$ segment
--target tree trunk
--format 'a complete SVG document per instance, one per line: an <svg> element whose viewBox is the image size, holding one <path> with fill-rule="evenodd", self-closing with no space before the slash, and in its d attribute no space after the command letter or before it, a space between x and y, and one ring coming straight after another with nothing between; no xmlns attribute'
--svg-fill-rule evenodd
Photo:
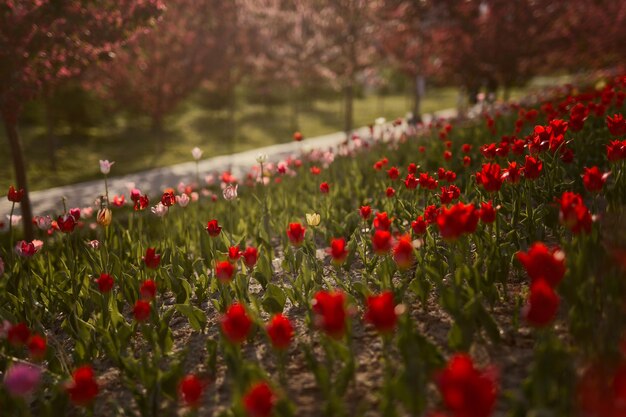
<svg viewBox="0 0 626 417"><path fill-rule="evenodd" d="M57 143L57 138L54 134L54 117L52 107L53 106L49 99L47 99L45 108L46 114L46 121L47 137L49 153L50 161L50 167L53 172L57 173L57 163L56 152L58 144Z"/></svg>
<svg viewBox="0 0 626 417"><path fill-rule="evenodd" d="M154 114L151 119L151 131L156 133L161 132L163 132L163 118L161 114Z"/></svg>
<svg viewBox="0 0 626 417"><path fill-rule="evenodd" d="M416 123L422 120L421 113L421 104L425 91L425 78L421 75L416 75L414 79L413 98L413 111L412 109L413 117L413 121Z"/></svg>
<svg viewBox="0 0 626 417"><path fill-rule="evenodd" d="M24 234L24 239L28 241L32 241L34 237L34 233L32 220L33 216L30 201L28 189L26 169L23 154L21 140L17 128L17 122L4 117L5 128L11 151L17 184L17 188L25 190L21 204L21 210Z"/></svg>
<svg viewBox="0 0 626 417"><path fill-rule="evenodd" d="M344 104L345 108L344 113L344 130L348 139L350 138L353 128L353 112L354 90L354 85L351 79L348 83L344 88Z"/></svg>
<svg viewBox="0 0 626 417"><path fill-rule="evenodd" d="M460 120L464 120L467 112L468 97L468 88L461 84L458 91L457 102L457 118ZM471 102L471 96L469 100Z"/></svg>

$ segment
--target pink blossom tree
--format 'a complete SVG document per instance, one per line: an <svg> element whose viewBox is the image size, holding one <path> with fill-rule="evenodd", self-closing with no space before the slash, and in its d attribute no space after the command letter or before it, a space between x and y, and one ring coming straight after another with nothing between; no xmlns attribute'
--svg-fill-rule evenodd
<svg viewBox="0 0 626 417"><path fill-rule="evenodd" d="M129 108L150 117L154 131L162 130L163 118L171 111L206 79L218 76L218 71L225 71L224 64L230 64L226 58L229 46L224 39L225 21L232 22L233 7L231 3L218 0L179 0L173 2L153 30L143 32L138 34L116 53L116 59L109 62L101 62L96 69L88 74L88 83L94 87L105 97L113 100L125 108Z"/></svg>
<svg viewBox="0 0 626 417"><path fill-rule="evenodd" d="M375 20L376 3L368 0L310 0L311 11L319 13L319 29L325 36L325 51L321 61L330 80L342 89L344 98L344 130L347 135L354 129L353 119L355 90L357 86L357 76L375 63L378 56L376 44L378 27Z"/></svg>
<svg viewBox="0 0 626 417"><path fill-rule="evenodd" d="M292 109L292 128L298 131L298 93L306 88L315 86L332 76L321 62L326 49L324 33L319 29L322 25L319 14L310 9L310 2L303 0L284 1L278 0L245 0L245 23L255 29L255 45L252 56L252 63L254 70L254 79L258 82L288 86L289 98Z"/></svg>
<svg viewBox="0 0 626 417"><path fill-rule="evenodd" d="M378 20L380 46L387 61L410 79L412 87L413 103L412 113L416 119L420 119L421 111L421 102L424 91L426 77L440 70L439 61L432 59L437 56L433 50L433 32L430 27L437 22L437 9L434 2L429 0L419 2L407 0L383 0L378 3L378 8L375 14Z"/></svg>
<svg viewBox="0 0 626 417"><path fill-rule="evenodd" d="M49 0L10 0L0 3L0 111L11 151L17 185L25 191L21 206L23 218L25 240L33 240L32 211L28 194L28 184L18 125L19 118L25 103L69 79L78 76L90 62L109 57L109 53L141 27L148 25L159 15L163 7L160 0L131 0L103 1L76 0L60 2Z"/></svg>

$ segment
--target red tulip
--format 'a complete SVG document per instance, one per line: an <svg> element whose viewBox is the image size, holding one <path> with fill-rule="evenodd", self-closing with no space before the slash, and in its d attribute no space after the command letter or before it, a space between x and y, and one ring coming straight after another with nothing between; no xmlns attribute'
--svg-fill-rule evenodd
<svg viewBox="0 0 626 417"><path fill-rule="evenodd" d="M395 189L391 187L388 187L385 193L388 198L390 198L394 196L395 194Z"/></svg>
<svg viewBox="0 0 626 417"><path fill-rule="evenodd" d="M564 163L568 164L574 161L574 153L572 149L571 148L563 147L561 153L560 158Z"/></svg>
<svg viewBox="0 0 626 417"><path fill-rule="evenodd" d="M476 229L479 218L479 211L471 204L466 205L461 202L448 208L442 207L436 220L441 236L445 239L455 240L463 234L472 234Z"/></svg>
<svg viewBox="0 0 626 417"><path fill-rule="evenodd" d="M590 192L597 192L601 191L607 179L611 172L602 173L597 166L590 168L584 168L584 173L582 177L585 188Z"/></svg>
<svg viewBox="0 0 626 417"><path fill-rule="evenodd" d="M438 186L438 181L427 173L421 173L419 177L420 188L431 190L435 190Z"/></svg>
<svg viewBox="0 0 626 417"><path fill-rule="evenodd" d="M522 155L524 152L526 145L526 141L525 141L521 139L516 139L513 143L511 147L511 150L513 154L518 155Z"/></svg>
<svg viewBox="0 0 626 417"><path fill-rule="evenodd" d="M161 202L164 206L169 207L175 204L176 204L176 198L174 192L171 190L169 190L164 192L161 198Z"/></svg>
<svg viewBox="0 0 626 417"><path fill-rule="evenodd" d="M144 257L143 256L143 260L147 268L154 269L158 268L160 263L161 258L161 254L156 254L156 252L155 248L149 247L146 251L146 253Z"/></svg>
<svg viewBox="0 0 626 417"><path fill-rule="evenodd" d="M376 230L372 238L372 243L373 249L376 254L381 256L387 254L391 250L392 246L392 241L390 232L386 230Z"/></svg>
<svg viewBox="0 0 626 417"><path fill-rule="evenodd" d="M557 286L564 276L566 270L565 261L565 254L557 247L550 249L541 242L534 242L531 246L528 252L517 252L516 257L524 267L528 275L533 282L542 278L553 287Z"/></svg>
<svg viewBox="0 0 626 417"><path fill-rule="evenodd" d="M298 142L303 140L303 136L301 132L297 131L293 133L293 139Z"/></svg>
<svg viewBox="0 0 626 417"><path fill-rule="evenodd" d="M286 349L290 344L294 334L293 327L289 319L281 314L277 314L272 317L270 323L266 326L267 333L274 348L277 349Z"/></svg>
<svg viewBox="0 0 626 417"><path fill-rule="evenodd" d="M373 227L377 230L382 230L389 231L391 226L392 221L393 220L388 218L388 216L386 212L380 212L376 213L375 218L373 222Z"/></svg>
<svg viewBox="0 0 626 417"><path fill-rule="evenodd" d="M334 338L340 338L344 335L346 328L346 321L347 313L345 307L345 295L340 291L329 292L322 290L315 294L313 302L313 311L316 315L316 323L325 333Z"/></svg>
<svg viewBox="0 0 626 417"><path fill-rule="evenodd" d="M217 262L215 272L216 276L220 282L225 283L229 283L233 278L235 270L233 265L228 261Z"/></svg>
<svg viewBox="0 0 626 417"><path fill-rule="evenodd" d="M243 404L247 414L250 417L268 417L272 415L276 401L276 397L269 386L266 382L260 382L253 385L246 393L243 398Z"/></svg>
<svg viewBox="0 0 626 417"><path fill-rule="evenodd" d="M125 196L123 195L115 195L113 198L112 205L116 207L120 207L124 206L125 202Z"/></svg>
<svg viewBox="0 0 626 417"><path fill-rule="evenodd" d="M441 187L441 189L440 200L442 204L448 204L452 202L452 201L460 196L460 190L457 186L453 185L448 186L450 187Z"/></svg>
<svg viewBox="0 0 626 417"><path fill-rule="evenodd" d="M139 195L134 201L134 209L135 211L139 211L143 210L149 206L149 198L145 195Z"/></svg>
<svg viewBox="0 0 626 417"><path fill-rule="evenodd" d="M77 223L76 224L76 219L70 214L66 214L57 218L57 225L60 231L64 233L71 233L74 229Z"/></svg>
<svg viewBox="0 0 626 417"><path fill-rule="evenodd" d="M77 405L86 406L90 404L97 395L99 391L98 383L95 381L92 368L88 365L75 369L72 375L72 381L68 384L66 389L72 402Z"/></svg>
<svg viewBox="0 0 626 417"><path fill-rule="evenodd" d="M326 182L322 182L319 187L322 194L328 194L330 190L329 184Z"/></svg>
<svg viewBox="0 0 626 417"><path fill-rule="evenodd" d="M259 256L257 248L250 246L248 247L247 247L243 253L244 263L245 264L247 268L252 269L256 264Z"/></svg>
<svg viewBox="0 0 626 417"><path fill-rule="evenodd" d="M75 218L73 219L75 219L77 223L81 216L81 209L79 208L72 208L69 210L69 214Z"/></svg>
<svg viewBox="0 0 626 417"><path fill-rule="evenodd" d="M147 300L151 300L155 298L156 296L157 288L156 283L152 280L148 279L144 281L140 287L140 294L142 299Z"/></svg>
<svg viewBox="0 0 626 417"><path fill-rule="evenodd" d="M287 230L287 235L292 245L299 246L303 243L306 230L300 223L290 223Z"/></svg>
<svg viewBox="0 0 626 417"><path fill-rule="evenodd" d="M411 267L415 261L414 249L409 235L405 235L398 239L395 246L393 248L393 258L395 262L399 269L403 270L407 269Z"/></svg>
<svg viewBox="0 0 626 417"><path fill-rule="evenodd" d="M622 141L614 140L609 143L606 148L607 150L607 157L610 162L615 162L626 158L626 140Z"/></svg>
<svg viewBox="0 0 626 417"><path fill-rule="evenodd" d="M481 202L480 217L481 221L484 223L492 223L495 221L496 217L496 211L492 204L492 200L488 202Z"/></svg>
<svg viewBox="0 0 626 417"><path fill-rule="evenodd" d="M419 215L411 224L412 229L415 234L418 235L424 234L426 232L427 224L423 217L424 216Z"/></svg>
<svg viewBox="0 0 626 417"><path fill-rule="evenodd" d="M611 134L616 137L621 136L626 136L626 121L622 114L615 114L613 117L607 116L606 121L607 126Z"/></svg>
<svg viewBox="0 0 626 417"><path fill-rule="evenodd" d="M46 353L47 347L47 342L45 337L35 334L29 338L27 345L29 352L30 357L34 360L40 360L44 358Z"/></svg>
<svg viewBox="0 0 626 417"><path fill-rule="evenodd" d="M580 234L581 232L590 233L592 224L592 219L591 215L583 201L581 196L572 192L567 191L562 194L561 198L556 200L560 206L560 210L559 217L561 222L575 234Z"/></svg>
<svg viewBox="0 0 626 417"><path fill-rule="evenodd" d="M28 341L31 335L31 333L28 327L25 323L18 323L11 326L7 332L7 339L10 345L18 347L25 345Z"/></svg>
<svg viewBox="0 0 626 417"><path fill-rule="evenodd" d="M589 109L585 105L581 103L577 103L570 111L570 119L568 125L571 131L575 132L580 131L584 127L584 123L587 118L589 113Z"/></svg>
<svg viewBox="0 0 626 417"><path fill-rule="evenodd" d="M476 173L476 180L478 184L483 186L487 192L494 192L499 191L502 185L502 179L501 168L499 164L495 163L488 163L483 165L481 171Z"/></svg>
<svg viewBox="0 0 626 417"><path fill-rule="evenodd" d="M241 257L242 253L239 247L240 246L231 246L228 251L228 255L229 259L231 262L235 262Z"/></svg>
<svg viewBox="0 0 626 417"><path fill-rule="evenodd" d="M43 243L42 241L36 239L30 242L27 242L23 240L18 242L15 247L15 250L18 255L24 257L31 257L41 250Z"/></svg>
<svg viewBox="0 0 626 417"><path fill-rule="evenodd" d="M525 158L525 164L523 168L523 174L526 179L535 179L539 177L542 170L543 165L539 158L527 155Z"/></svg>
<svg viewBox="0 0 626 417"><path fill-rule="evenodd" d="M136 321L143 322L147 320L150 316L151 310L151 306L149 302L142 300L138 300L135 304L133 310L133 315Z"/></svg>
<svg viewBox="0 0 626 417"><path fill-rule="evenodd" d="M206 229L210 237L217 237L220 233L223 227L219 226L218 221L214 219L215 220L212 220L208 221Z"/></svg>
<svg viewBox="0 0 626 417"><path fill-rule="evenodd" d="M344 238L337 238L331 240L331 246L328 251L332 258L332 262L336 265L339 265L344 263L347 257L349 252L346 248L346 242Z"/></svg>
<svg viewBox="0 0 626 417"><path fill-rule="evenodd" d="M382 333L387 333L392 332L395 328L398 320L395 308L393 292L389 291L385 291L379 295L367 296L367 309L364 316L364 320L374 326L376 330Z"/></svg>
<svg viewBox="0 0 626 417"><path fill-rule="evenodd" d="M497 396L496 372L491 369L481 371L475 368L471 358L465 354L455 354L448 362L447 366L438 376L437 381L444 403L454 416L461 417L487 417L492 414Z"/></svg>
<svg viewBox="0 0 626 417"><path fill-rule="evenodd" d="M110 292L114 285L114 278L110 275L105 273L101 273L99 277L96 279L96 283L98 286L99 291L102 293L106 293Z"/></svg>
<svg viewBox="0 0 626 417"><path fill-rule="evenodd" d="M7 197L8 200L14 203L20 203L22 200L24 192L24 190L22 189L17 190L11 185L8 192Z"/></svg>
<svg viewBox="0 0 626 417"><path fill-rule="evenodd" d="M469 167L471 164L471 157L467 156L464 156L463 159L463 166L465 167Z"/></svg>
<svg viewBox="0 0 626 417"><path fill-rule="evenodd" d="M522 170L523 169L519 168L517 162L509 162L508 167L503 170L502 179L507 181L513 184L519 182Z"/></svg>
<svg viewBox="0 0 626 417"><path fill-rule="evenodd" d="M245 308L240 303L234 302L228 309L226 313L221 320L221 328L222 332L228 341L235 344L239 344L246 340L250 331L252 325L252 321L247 314Z"/></svg>
<svg viewBox="0 0 626 417"><path fill-rule="evenodd" d="M559 303L559 299L552 287L545 279L537 279L531 283L529 296L527 304L524 308L523 315L526 321L531 325L537 327L543 327L549 324L555 317L558 310Z"/></svg>
<svg viewBox="0 0 626 417"><path fill-rule="evenodd" d="M410 174L414 174L413 175L417 173L417 165L414 163L410 163L407 168L407 172Z"/></svg>
<svg viewBox="0 0 626 417"><path fill-rule="evenodd" d="M626 364L613 364L607 361L606 363L591 363L583 372L578 381L576 391L581 410L585 416L596 417L624 417L626 410Z"/></svg>
<svg viewBox="0 0 626 417"><path fill-rule="evenodd" d="M490 144L486 144L482 146L481 145L480 151L483 156L487 159L494 159L496 155L496 146L495 142Z"/></svg>
<svg viewBox="0 0 626 417"><path fill-rule="evenodd" d="M400 173L399 172L398 168L394 166L395 167L391 167L387 172L388 178L392 180L396 180L399 176Z"/></svg>
<svg viewBox="0 0 626 417"><path fill-rule="evenodd" d="M419 180L413 175L415 174L408 174L404 182L407 189L416 189L419 184Z"/></svg>
<svg viewBox="0 0 626 417"><path fill-rule="evenodd" d="M178 389L179 395L183 403L188 406L193 408L198 407L205 387L205 384L196 376L192 374L188 374L182 378L178 385Z"/></svg>
<svg viewBox="0 0 626 417"><path fill-rule="evenodd" d="M429 224L436 223L437 219L441 210L437 207L434 205L430 205L425 208L424 213L424 221L425 219L427 225Z"/></svg>
<svg viewBox="0 0 626 417"><path fill-rule="evenodd" d="M370 217L371 213L372 212L371 207L366 205L367 206L361 206L359 210L359 215L365 220L366 220Z"/></svg>

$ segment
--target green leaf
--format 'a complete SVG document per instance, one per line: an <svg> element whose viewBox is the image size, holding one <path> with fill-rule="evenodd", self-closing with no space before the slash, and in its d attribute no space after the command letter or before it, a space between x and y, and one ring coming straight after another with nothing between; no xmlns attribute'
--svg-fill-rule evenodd
<svg viewBox="0 0 626 417"><path fill-rule="evenodd" d="M206 316L204 312L200 309L194 306L187 304L177 304L173 307L175 307L177 311L187 317L190 325L195 331L201 331L206 324Z"/></svg>
<svg viewBox="0 0 626 417"><path fill-rule="evenodd" d="M274 284L270 283L267 286L262 302L263 309L267 312L271 314L280 313L282 312L286 301L286 296L284 292L281 288Z"/></svg>

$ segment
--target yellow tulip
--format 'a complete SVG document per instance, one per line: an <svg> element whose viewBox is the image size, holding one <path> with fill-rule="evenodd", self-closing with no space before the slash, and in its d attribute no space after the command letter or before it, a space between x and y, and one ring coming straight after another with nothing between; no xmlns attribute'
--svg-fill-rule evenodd
<svg viewBox="0 0 626 417"><path fill-rule="evenodd" d="M320 214L316 213L306 213L306 217L307 223L309 226L314 227L319 225L321 220Z"/></svg>
<svg viewBox="0 0 626 417"><path fill-rule="evenodd" d="M107 227L111 224L112 218L112 213L110 209L106 208L103 208L98 211L97 216L97 223L105 227Z"/></svg>

